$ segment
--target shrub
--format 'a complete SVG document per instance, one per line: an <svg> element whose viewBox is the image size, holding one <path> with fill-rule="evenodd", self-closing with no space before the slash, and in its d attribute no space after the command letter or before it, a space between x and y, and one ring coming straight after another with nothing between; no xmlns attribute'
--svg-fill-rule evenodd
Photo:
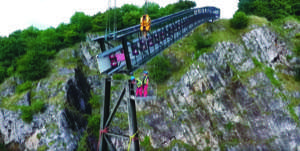
<svg viewBox="0 0 300 151"><path fill-rule="evenodd" d="M26 83L21 84L16 87L16 92L19 93L20 93L32 88L32 82L28 81L24 82Z"/></svg>
<svg viewBox="0 0 300 151"><path fill-rule="evenodd" d="M195 34L193 35L193 39L195 42L195 48L198 50L200 50L204 48L209 48L213 43L213 42L210 38L206 38L204 37L200 34Z"/></svg>
<svg viewBox="0 0 300 151"><path fill-rule="evenodd" d="M248 17L244 12L236 12L233 17L230 21L230 26L235 29L242 29L247 27L249 22L249 18Z"/></svg>
<svg viewBox="0 0 300 151"><path fill-rule="evenodd" d="M43 102L39 100L38 100L32 104L30 105L32 106L22 106L20 107L22 114L21 112L21 116L22 120L28 123L30 123L31 122L33 118L33 114L35 113L42 112L45 110L45 106L44 102Z"/></svg>
<svg viewBox="0 0 300 151"><path fill-rule="evenodd" d="M171 64L169 60L165 57L161 56L157 56L149 62L149 65L152 65L152 68L149 69L149 73L150 81L152 80L156 82L163 82L169 78L171 74Z"/></svg>
<svg viewBox="0 0 300 151"><path fill-rule="evenodd" d="M21 115L22 120L28 123L30 123L32 121L33 117L33 111L32 111L30 106L22 106L21 109L22 114Z"/></svg>

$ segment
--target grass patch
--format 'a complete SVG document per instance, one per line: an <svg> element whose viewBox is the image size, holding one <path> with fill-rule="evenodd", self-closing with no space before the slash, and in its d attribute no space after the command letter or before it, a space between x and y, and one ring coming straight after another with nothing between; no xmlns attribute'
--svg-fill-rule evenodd
<svg viewBox="0 0 300 151"><path fill-rule="evenodd" d="M29 81L24 82L26 83L21 84L16 87L16 91L17 93L21 93L32 88L33 82Z"/></svg>
<svg viewBox="0 0 300 151"><path fill-rule="evenodd" d="M249 17L249 25L254 25L263 26L268 24L269 23L267 19L263 17L253 16L255 15L251 15L247 17Z"/></svg>
<svg viewBox="0 0 300 151"><path fill-rule="evenodd" d="M291 92L295 91L299 91L300 89L300 81L298 81L292 76L282 73L278 73L277 75L280 81L282 81L282 82L285 87L285 89Z"/></svg>
<svg viewBox="0 0 300 151"><path fill-rule="evenodd" d="M275 80L274 73L275 73L273 69L269 67L266 67L265 69L265 73L267 77L268 77L270 81L274 86L279 87L281 86L280 82L276 79Z"/></svg>
<svg viewBox="0 0 300 151"><path fill-rule="evenodd" d="M14 111L18 110L20 108L15 104L19 101L28 93L26 92L21 92L23 93L12 95L14 96L3 98L3 99L0 103L1 103L0 107L3 108Z"/></svg>
<svg viewBox="0 0 300 151"><path fill-rule="evenodd" d="M252 60L255 66L255 67L260 68L262 68L263 64L260 62L254 57L252 57Z"/></svg>
<svg viewBox="0 0 300 151"><path fill-rule="evenodd" d="M43 146L39 146L37 150L38 151L47 151L49 149L47 145L41 145Z"/></svg>

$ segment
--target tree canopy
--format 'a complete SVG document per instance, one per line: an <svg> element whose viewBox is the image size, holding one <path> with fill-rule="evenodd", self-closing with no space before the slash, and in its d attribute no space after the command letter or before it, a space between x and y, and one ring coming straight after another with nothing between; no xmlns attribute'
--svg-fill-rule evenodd
<svg viewBox="0 0 300 151"><path fill-rule="evenodd" d="M273 20L283 18L289 15L296 15L300 12L300 8L299 1L297 4L297 0L239 0L238 7L239 8L238 11L242 11L246 13L248 15L254 15L266 17L267 19L272 21Z"/></svg>

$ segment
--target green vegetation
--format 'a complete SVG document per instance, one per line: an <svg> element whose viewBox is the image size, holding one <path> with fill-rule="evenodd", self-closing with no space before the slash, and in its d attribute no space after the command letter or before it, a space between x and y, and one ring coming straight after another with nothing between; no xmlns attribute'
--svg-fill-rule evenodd
<svg viewBox="0 0 300 151"><path fill-rule="evenodd" d="M225 128L227 131L231 131L234 127L235 126L232 122L228 122L225 126Z"/></svg>
<svg viewBox="0 0 300 151"><path fill-rule="evenodd" d="M28 123L30 123L31 122L33 118L33 114L41 112L43 112L45 108L45 106L44 102L43 102L39 100L35 101L35 102L30 105L32 106L21 106L20 108L22 113L21 116L22 120Z"/></svg>
<svg viewBox="0 0 300 151"><path fill-rule="evenodd" d="M252 57L252 60L255 66L255 67L260 68L264 67L262 66L264 65L260 62L254 57Z"/></svg>
<svg viewBox="0 0 300 151"><path fill-rule="evenodd" d="M273 69L269 67L265 67L265 73L266 75L269 79L272 84L277 87L280 87L281 84L280 83L276 78L275 80L274 74L275 74Z"/></svg>
<svg viewBox="0 0 300 151"><path fill-rule="evenodd" d="M93 134L94 136L99 137L100 123L101 115L99 114L95 114L88 117L88 123L87 127L89 134Z"/></svg>
<svg viewBox="0 0 300 151"><path fill-rule="evenodd" d="M156 57L147 64L153 67L149 69L149 73L151 74L151 79L149 80L152 80L158 83L163 82L164 82L169 78L171 74L171 69L170 71L171 65L170 61L163 56L160 56L160 55Z"/></svg>
<svg viewBox="0 0 300 151"><path fill-rule="evenodd" d="M0 150L2 151L6 151L5 144L0 143Z"/></svg>
<svg viewBox="0 0 300 151"><path fill-rule="evenodd" d="M160 151L171 150L174 146L178 146L180 148L178 149L183 149L191 151L194 150L196 150L196 148L185 143L181 141L177 140L173 140L168 147L164 148L162 148L156 149L152 147L151 143L150 138L149 136L145 136L144 140L139 142L141 143L140 144L141 148L143 148L147 151L149 150L154 151Z"/></svg>
<svg viewBox="0 0 300 151"><path fill-rule="evenodd" d="M49 149L47 145L41 145L43 146L39 146L37 150L38 151L47 151Z"/></svg>
<svg viewBox="0 0 300 151"><path fill-rule="evenodd" d="M248 17L244 12L236 12L233 17L230 21L230 26L235 29L242 29L247 27L249 22L249 18Z"/></svg>
<svg viewBox="0 0 300 151"><path fill-rule="evenodd" d="M196 49L195 55L195 59L198 59L200 55L202 55L204 53L208 52L210 47L212 46L213 42L210 38L211 37L205 37L198 33L193 34L193 37L192 37L195 42L195 51Z"/></svg>
<svg viewBox="0 0 300 151"><path fill-rule="evenodd" d="M265 1L257 0L239 0L238 9L239 7L238 11L242 11L244 12L248 15L254 15L266 17L267 19L273 21L271 20L280 19L290 15L295 15L299 14L300 6L299 7L299 2L296 0L263 0Z"/></svg>
<svg viewBox="0 0 300 151"><path fill-rule="evenodd" d="M91 93L91 97L89 103L91 104L92 108L96 108L99 109L101 105L100 100L101 102L101 96L93 93Z"/></svg>
<svg viewBox="0 0 300 151"><path fill-rule="evenodd" d="M299 106L300 102L300 99L298 98L292 98L290 103L287 108L288 108L289 112L291 116L297 124L299 126L300 126L300 122L299 118L296 113L295 111L295 107Z"/></svg>
<svg viewBox="0 0 300 151"><path fill-rule="evenodd" d="M26 82L22 84L17 86L16 88L16 92L19 93L21 93L32 88L32 85L33 83L29 81L26 81Z"/></svg>
<svg viewBox="0 0 300 151"><path fill-rule="evenodd" d="M49 63L48 65L47 60L53 57L54 51L50 52L44 51L27 51L27 53L23 56L22 56L20 60L17 61L17 67L16 72L25 80L29 80L31 81L40 79L46 76L47 75L50 68Z"/></svg>
<svg viewBox="0 0 300 151"><path fill-rule="evenodd" d="M88 133L85 131L83 135L78 143L78 146L77 151L87 151L88 149L89 148L87 143ZM99 122L98 125L100 125Z"/></svg>

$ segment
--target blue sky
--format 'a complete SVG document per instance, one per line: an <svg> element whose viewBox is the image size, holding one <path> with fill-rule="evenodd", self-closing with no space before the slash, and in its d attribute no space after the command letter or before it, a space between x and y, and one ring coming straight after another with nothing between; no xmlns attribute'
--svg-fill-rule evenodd
<svg viewBox="0 0 300 151"><path fill-rule="evenodd" d="M108 0L7 0L1 2L0 9L0 17L1 21L0 26L0 36L7 36L14 31L19 29L23 29L27 28L32 25L40 29L45 29L49 27L57 27L61 23L69 23L70 17L77 11L83 12L88 15L93 15L100 11L102 12L106 10L108 6ZM221 8L221 18L231 18L234 13L237 9L238 0L195 0L198 7L207 6L215 6ZM145 0L117 0L117 7L119 7L126 3L141 6L145 3ZM153 2L157 3L161 6L165 6L168 4L177 2L179 0L149 0L149 2ZM110 1L114 4L114 0Z"/></svg>

